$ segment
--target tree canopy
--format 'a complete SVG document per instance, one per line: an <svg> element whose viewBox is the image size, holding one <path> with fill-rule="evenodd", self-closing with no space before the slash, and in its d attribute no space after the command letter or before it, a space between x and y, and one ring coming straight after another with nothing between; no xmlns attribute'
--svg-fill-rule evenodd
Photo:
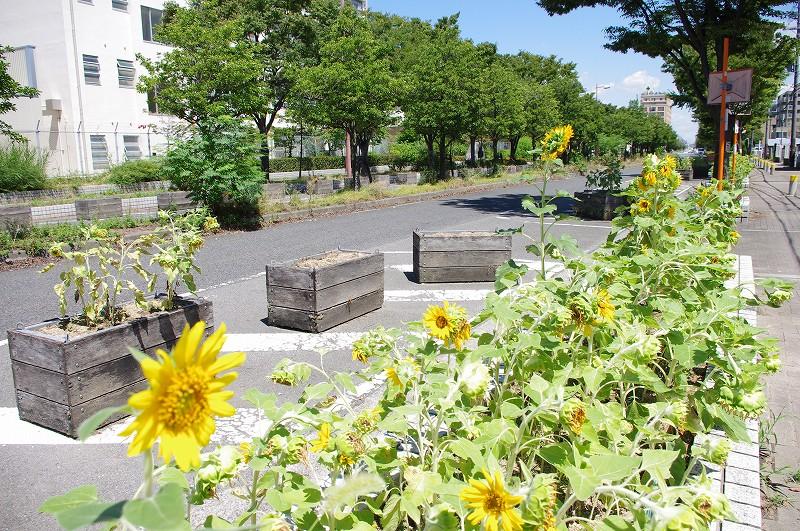
<svg viewBox="0 0 800 531"><path fill-rule="evenodd" d="M5 59L5 54L10 53L14 49L0 45L0 115L16 110L16 105L13 100L17 98L25 97L30 98L35 97L40 93L37 89L24 86L17 82L8 72L8 64ZM5 135L10 137L14 141L25 141L25 138L18 133L14 132L9 124L0 119L0 135Z"/></svg>

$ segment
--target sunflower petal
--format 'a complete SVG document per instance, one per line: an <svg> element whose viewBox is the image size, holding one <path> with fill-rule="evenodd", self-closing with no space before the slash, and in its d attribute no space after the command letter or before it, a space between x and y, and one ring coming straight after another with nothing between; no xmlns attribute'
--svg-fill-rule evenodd
<svg viewBox="0 0 800 531"><path fill-rule="evenodd" d="M215 375L226 370L231 369L240 365L243 364L246 359L245 353L241 352L233 352L217 358L215 362L210 365L207 370L210 375Z"/></svg>

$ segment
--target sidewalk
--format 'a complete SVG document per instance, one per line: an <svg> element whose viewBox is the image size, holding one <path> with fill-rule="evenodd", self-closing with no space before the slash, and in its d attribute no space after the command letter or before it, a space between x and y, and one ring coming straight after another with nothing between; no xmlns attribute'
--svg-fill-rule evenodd
<svg viewBox="0 0 800 531"><path fill-rule="evenodd" d="M777 171L772 175L766 175L760 170L755 170L750 178L750 218L738 224L742 237L735 252L753 256L755 278L776 277L795 282L794 298L780 309L759 308L758 325L778 339L783 365L782 372L768 378L766 392L770 411L761 418L761 450L763 529L771 531L782 530L795 531L800 523L800 416L800 287L800 197L787 197L790 174L799 172Z"/></svg>

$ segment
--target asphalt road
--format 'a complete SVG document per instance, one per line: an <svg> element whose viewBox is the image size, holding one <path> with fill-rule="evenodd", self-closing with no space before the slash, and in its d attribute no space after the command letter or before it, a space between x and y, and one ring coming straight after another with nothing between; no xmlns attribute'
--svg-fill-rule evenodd
<svg viewBox="0 0 800 531"><path fill-rule="evenodd" d="M249 439L257 429L258 416L239 396L251 386L265 392L277 392L282 399L295 399L301 390L275 386L267 378L275 364L284 357L314 361L321 359L315 348L330 350L323 359L327 370L350 371L357 368L351 358L349 345L353 335L378 325L393 326L419 319L427 306L443 296L464 305L472 314L480 309L482 294L492 287L490 283L434 285L418 285L410 278L412 229L442 230L493 229L516 226L532 219L519 206L523 197L536 191L531 185L520 186L489 193L463 196L329 218L274 226L263 230L212 236L199 254L201 295L213 301L216 323L226 322L234 348L247 351L248 358L233 389L238 393L234 403L242 411L220 428L219 441L234 443ZM55 529L54 521L35 510L45 498L86 483L99 483L101 495L107 499L121 499L133 492L139 484L140 461L125 458L125 446L114 434L118 427L108 429L90 444L76 445L69 439L18 420L7 346L0 344L0 459L4 463L0 499L0 529L27 530ZM275 329L266 325L265 265L273 261L283 261L338 248L386 251L385 302L383 308L317 336ZM56 272L41 275L32 269L0 273L0 330L35 323L57 315L57 304L51 288L56 280ZM562 223L555 233L568 233L577 239L582 249L590 250L601 244L608 232L609 223L574 220ZM572 192L583 188L583 178L571 178L560 181L554 186ZM523 238L514 237L514 259L528 259ZM214 505L221 515L235 512L235 502L225 498Z"/></svg>

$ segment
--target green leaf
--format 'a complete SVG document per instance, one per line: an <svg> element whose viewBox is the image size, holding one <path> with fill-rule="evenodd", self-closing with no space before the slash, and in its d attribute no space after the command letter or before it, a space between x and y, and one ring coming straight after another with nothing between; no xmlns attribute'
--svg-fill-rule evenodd
<svg viewBox="0 0 800 531"><path fill-rule="evenodd" d="M175 467L169 466L161 471L158 476L158 481L159 485L174 484L178 485L184 490L189 490L190 486L185 474Z"/></svg>
<svg viewBox="0 0 800 531"><path fill-rule="evenodd" d="M38 512L54 514L64 510L94 502L98 500L96 485L84 485L71 490L65 494L49 498L38 508Z"/></svg>
<svg viewBox="0 0 800 531"><path fill-rule="evenodd" d="M185 521L183 489L179 485L174 483L165 484L152 498L131 500L126 503L123 510L123 516L127 521L135 526L142 527L150 531L166 531L190 529L189 523Z"/></svg>
<svg viewBox="0 0 800 531"><path fill-rule="evenodd" d="M82 422L78 430L78 436L81 441L85 441L90 436L106 421L112 416L123 411L130 411L129 406L116 406L104 408L90 416L89 418Z"/></svg>
<svg viewBox="0 0 800 531"><path fill-rule="evenodd" d="M679 455L678 451L666 450L646 449L642 451L642 469L646 471L653 477L662 481L671 478L671 474L670 469L672 464Z"/></svg>
<svg viewBox="0 0 800 531"><path fill-rule="evenodd" d="M235 528L236 526L228 521L214 515L209 515L205 520L203 526L204 528L223 529Z"/></svg>
<svg viewBox="0 0 800 531"><path fill-rule="evenodd" d="M86 528L95 524L105 522L116 522L121 516L126 502L122 501L120 502L94 502L62 511L56 514L56 519L61 527L69 531Z"/></svg>
<svg viewBox="0 0 800 531"><path fill-rule="evenodd" d="M508 401L504 401L501 406L501 414L504 418L511 419L517 418L523 415L523 410L513 403Z"/></svg>
<svg viewBox="0 0 800 531"><path fill-rule="evenodd" d="M569 465L562 468L564 473L569 481L575 495L578 500L583 501L587 500L593 493L596 488L600 485L600 480L590 468L578 468L572 465Z"/></svg>
<svg viewBox="0 0 800 531"><path fill-rule="evenodd" d="M595 475L602 481L614 482L628 477L636 471L641 462L641 458L637 457L609 454L607 455L594 455L590 457L588 461L594 471Z"/></svg>
<svg viewBox="0 0 800 531"><path fill-rule="evenodd" d="M481 468L485 466L485 461L478 446L467 439L461 438L456 440L447 448L456 455L462 459L473 464L474 467Z"/></svg>
<svg viewBox="0 0 800 531"><path fill-rule="evenodd" d="M385 484L381 477L376 474L366 473L358 473L347 478L343 481L330 487L325 491L323 504L326 512L333 512L344 506L353 506L360 497L370 495L385 489Z"/></svg>

